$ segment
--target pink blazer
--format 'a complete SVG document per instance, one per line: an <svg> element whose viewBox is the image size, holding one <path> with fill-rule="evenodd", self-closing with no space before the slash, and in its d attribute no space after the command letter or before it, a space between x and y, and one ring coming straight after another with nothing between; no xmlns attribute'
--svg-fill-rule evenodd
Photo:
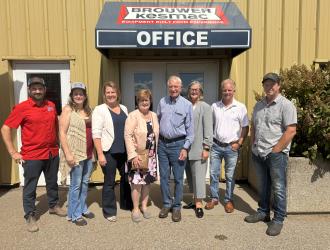
<svg viewBox="0 0 330 250"><path fill-rule="evenodd" d="M146 122L141 113L138 109L137 109L128 114L125 124L125 130L124 134L127 153L128 159L129 161L136 157L138 151L144 150L146 146L147 134L147 129ZM156 113L151 112L152 119L152 123L154 134L155 132L156 145L158 144L159 132L159 124L158 119Z"/></svg>

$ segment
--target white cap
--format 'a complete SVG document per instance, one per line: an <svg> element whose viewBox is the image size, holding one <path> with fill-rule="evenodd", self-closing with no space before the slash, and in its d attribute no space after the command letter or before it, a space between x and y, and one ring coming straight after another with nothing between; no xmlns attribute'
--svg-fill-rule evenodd
<svg viewBox="0 0 330 250"><path fill-rule="evenodd" d="M80 82L75 82L71 84L71 90L74 89L81 89L86 90L86 87L84 83Z"/></svg>

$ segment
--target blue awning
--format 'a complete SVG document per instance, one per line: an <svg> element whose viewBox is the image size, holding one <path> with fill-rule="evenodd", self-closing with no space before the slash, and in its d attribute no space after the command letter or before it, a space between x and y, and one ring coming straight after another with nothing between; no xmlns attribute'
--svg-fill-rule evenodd
<svg viewBox="0 0 330 250"><path fill-rule="evenodd" d="M251 47L251 29L250 27L235 4L231 2L227 3L214 2L210 3L156 3L136 2L132 3L114 2L106 2L103 9L96 26L96 48L100 50L120 48L139 49L183 49L187 48L192 49L214 49L225 48L245 50Z"/></svg>

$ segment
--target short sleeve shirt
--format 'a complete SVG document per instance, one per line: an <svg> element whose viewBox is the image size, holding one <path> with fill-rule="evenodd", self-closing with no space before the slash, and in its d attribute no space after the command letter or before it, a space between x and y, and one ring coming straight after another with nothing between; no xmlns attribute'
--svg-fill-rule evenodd
<svg viewBox="0 0 330 250"><path fill-rule="evenodd" d="M22 143L21 152L23 160L38 160L49 159L50 156L57 156L59 152L57 130L58 132L58 123L56 109L54 103L45 100L41 106L38 106L30 97L28 100L16 105L4 123L11 128L17 128L21 125L21 139Z"/></svg>
<svg viewBox="0 0 330 250"><path fill-rule="evenodd" d="M241 133L242 128L249 126L249 121L245 104L239 102L234 99L231 105L226 106L220 101L212 104L211 108L212 108L213 119L214 129L214 133L213 137L219 141L225 143L230 143L239 140Z"/></svg>
<svg viewBox="0 0 330 250"><path fill-rule="evenodd" d="M252 150L253 154L263 157L267 156L272 150L272 149L278 142L284 133L287 126L297 124L297 113L296 108L293 103L283 96L279 95L272 103L268 104L267 103L265 98L257 103L254 108L253 115L253 124L255 135ZM281 152L289 154L291 143Z"/></svg>

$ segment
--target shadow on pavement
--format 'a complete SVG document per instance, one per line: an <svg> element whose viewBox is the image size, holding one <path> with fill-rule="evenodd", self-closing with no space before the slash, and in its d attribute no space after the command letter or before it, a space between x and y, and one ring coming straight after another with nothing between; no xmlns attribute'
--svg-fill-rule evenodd
<svg viewBox="0 0 330 250"><path fill-rule="evenodd" d="M0 188L0 197L4 195L14 189L19 188L19 182L18 184L12 185L1 185Z"/></svg>
<svg viewBox="0 0 330 250"><path fill-rule="evenodd" d="M46 189L44 186L45 192L41 195L36 197L36 219L39 220L39 218L47 212L48 212L49 207L48 205L48 201L47 196ZM59 186L58 195L59 193L59 201L58 205L64 209L66 209L66 207L63 207L64 203L66 202L67 198L68 187L66 186Z"/></svg>

